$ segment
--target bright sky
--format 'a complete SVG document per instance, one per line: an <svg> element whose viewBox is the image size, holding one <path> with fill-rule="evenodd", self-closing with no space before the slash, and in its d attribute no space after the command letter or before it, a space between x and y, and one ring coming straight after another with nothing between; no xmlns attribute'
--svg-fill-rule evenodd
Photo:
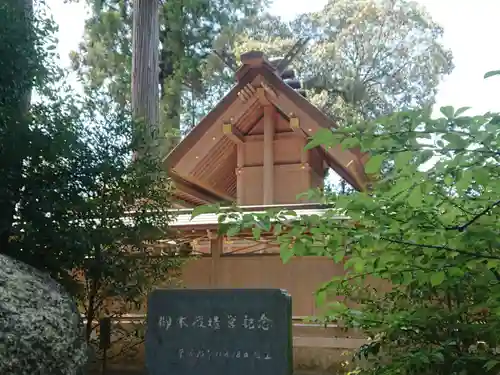
<svg viewBox="0 0 500 375"><path fill-rule="evenodd" d="M500 0L416 0L427 8L434 20L441 24L445 31L444 44L453 51L455 66L454 71L440 84L437 99L437 106L450 105L456 107L469 106L473 108L472 113L481 113L500 109L500 105L497 101L500 77L494 77L484 81L483 76L485 72L500 69L500 50L498 46L498 37L500 33L500 23L497 19L500 15ZM77 47L82 35L84 21L86 13L82 0L77 4L64 4L64 0L47 0L59 25L59 51L64 66L68 65L68 53ZM271 10L273 14L278 14L286 18L291 18L299 13L320 10L326 4L327 0L275 0Z"/></svg>

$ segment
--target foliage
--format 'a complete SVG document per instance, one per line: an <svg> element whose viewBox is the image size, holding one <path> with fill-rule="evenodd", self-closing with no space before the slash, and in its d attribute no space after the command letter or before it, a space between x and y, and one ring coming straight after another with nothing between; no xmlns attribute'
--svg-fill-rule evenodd
<svg viewBox="0 0 500 375"><path fill-rule="evenodd" d="M0 154L2 179L0 189L1 193L0 202L1 239L0 252L28 260L27 251L15 245L20 240L15 235L15 220L23 222L28 200L44 202L44 189L60 177L55 171L60 167L64 168L64 158L73 151L67 147L67 143L73 128L67 121L68 112L62 110L60 105L65 99L63 95L59 98L54 97L53 92L59 88L58 71L53 62L55 46L53 35L55 25L47 14L43 2L30 2L8 1L2 3L0 12L2 37L0 41L2 52L0 61ZM33 175L33 169L51 169L50 178L42 182ZM45 101L35 100L30 104L32 96ZM44 230L45 223L41 223L39 230ZM42 258L48 254L38 254ZM57 253L50 258L57 258ZM38 260L31 259L35 264Z"/></svg>
<svg viewBox="0 0 500 375"><path fill-rule="evenodd" d="M452 71L451 52L439 44L443 29L432 20L425 10L414 2L403 0L341 0L331 0L321 12L301 14L289 23L285 23L278 17L268 16L255 18L253 26L237 30L220 42L238 58L241 53L251 49L263 50L273 57L284 56L299 38L312 38L307 47L298 55L293 64L305 87L309 89L309 99L324 111L341 122L347 123L364 118L370 118L400 110L415 108L433 102L439 79Z"/></svg>
<svg viewBox="0 0 500 375"><path fill-rule="evenodd" d="M40 34L46 31L43 26L38 23L39 19L32 12L32 3L11 0L2 2L0 6L0 32L2 36L0 40L0 47L2 51L0 80L0 170L3 176L0 187L0 251L4 252L8 251L8 242L12 227L15 203L19 198L19 191L22 185L22 156L23 150L18 147L18 142L29 136L27 113L27 106L33 85L39 83L44 71L40 63L42 52L38 43Z"/></svg>
<svg viewBox="0 0 500 375"><path fill-rule="evenodd" d="M234 235L244 228L251 228L257 239L262 231L274 230L281 245L281 257L286 262L293 256L322 255L344 265L345 275L336 277L320 288L317 294L318 302L326 307L325 319L338 321L347 327L362 330L371 340L357 352L358 358L368 359L368 366L359 365L354 373L377 374L497 374L500 369L498 357L500 325L500 249L498 238L500 227L500 165L500 115L490 112L482 116L465 116L467 108L442 107L442 118L431 118L429 109L401 112L373 121L365 121L334 131L320 131L313 137L308 146L344 144L371 152L371 159L365 164L366 172L373 177L370 191L344 195L332 194L324 198L333 206L325 214L299 217L293 212L272 212L257 215L236 213L226 214L220 217L222 231ZM383 173L379 172L384 161L391 167ZM196 213L216 208L199 208Z"/></svg>
<svg viewBox="0 0 500 375"><path fill-rule="evenodd" d="M313 38L308 46L293 62L309 93L310 100L340 122L391 113L392 111L416 107L433 101L438 80L452 70L451 53L439 44L442 29L432 21L427 13L414 3L403 0L359 1L331 1L322 12L301 14L290 23L264 12L266 2L213 2L207 8L205 2L193 1L174 5L165 2L161 16L161 72L164 132L168 133L177 128L180 121L184 130L189 130L215 105L234 83L234 73L217 57L209 53L211 47L220 52L225 51L236 62L241 53L251 49L261 49L273 57L285 55L299 37ZM83 80L93 87L106 87L116 100L125 106L129 104L131 64L131 3L126 1L117 3L102 2L98 12L87 21L85 35L78 52L72 53L73 66ZM378 43L373 43L374 34Z"/></svg>
<svg viewBox="0 0 500 375"><path fill-rule="evenodd" d="M205 84L204 65L215 38L229 25L237 23L242 19L259 11L265 2L244 0L234 1L219 0L210 2L194 0L182 2L164 2L161 9L160 20L161 24L160 35L160 71L159 82L162 87L163 118L163 132L171 132L179 127L179 121L189 122L194 109L191 98L205 95L210 88ZM73 68L88 87L93 89L103 87L120 103L126 108L130 104L131 54L132 1L109 2L93 1L87 1L95 10L94 15L86 22L84 39L80 45L78 51L72 53Z"/></svg>
<svg viewBox="0 0 500 375"><path fill-rule="evenodd" d="M86 337L90 341L96 326L96 320L103 317L117 318L126 314L143 312L146 299L151 290L175 281L181 262L171 247L163 246L161 240L171 237L167 226L172 217L170 213L169 180L155 160L146 156L131 163L132 148L130 140L138 125L134 125L117 105L117 110L112 109L115 103L103 95L98 94L85 100L82 113L84 121L93 120L93 124L86 129L85 141L88 146L79 180L82 184L84 196L75 218L72 238L78 240L75 251L86 255L75 271L74 276L80 286L78 298L87 320ZM118 326L114 328L112 346L119 340L122 350L118 355L138 345L143 339L143 327L139 324L134 332L128 327Z"/></svg>
<svg viewBox="0 0 500 375"><path fill-rule="evenodd" d="M90 339L95 320L104 315L113 316L136 310L152 288L171 281L180 265L178 258L157 251L158 239L164 239L168 232L170 197L170 185L157 160L147 157L132 163L133 135L141 135L142 126L132 123L128 112L102 91L88 90L82 99L64 84L65 75L55 66L53 31L57 30L45 12L44 4L36 4L32 18L24 19L19 14L23 9L6 7L19 4L14 2L1 5L2 55L0 59L0 89L2 94L0 105L2 180L1 213L2 231L8 235L6 243L2 244L1 251L47 272L61 283L78 301L88 320L86 339ZM32 87L35 94L30 106L29 93Z"/></svg>

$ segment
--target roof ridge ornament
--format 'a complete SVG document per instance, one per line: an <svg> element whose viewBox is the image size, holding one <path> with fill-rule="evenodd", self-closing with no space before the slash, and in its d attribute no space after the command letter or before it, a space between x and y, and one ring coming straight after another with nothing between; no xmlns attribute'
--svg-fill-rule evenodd
<svg viewBox="0 0 500 375"><path fill-rule="evenodd" d="M276 69L265 56L264 52L257 50L251 50L244 53L240 56L241 66L235 74L237 80L240 81L251 69L260 68L264 68L276 74Z"/></svg>

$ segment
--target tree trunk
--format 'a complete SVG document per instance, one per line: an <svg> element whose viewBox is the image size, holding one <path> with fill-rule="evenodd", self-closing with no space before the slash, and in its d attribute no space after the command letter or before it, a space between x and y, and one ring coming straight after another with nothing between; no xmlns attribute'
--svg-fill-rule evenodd
<svg viewBox="0 0 500 375"><path fill-rule="evenodd" d="M132 50L132 112L134 120L141 124L140 136L136 145L139 151L149 146L156 150L158 140L159 124L159 12L159 0L134 0L133 7L133 27Z"/></svg>

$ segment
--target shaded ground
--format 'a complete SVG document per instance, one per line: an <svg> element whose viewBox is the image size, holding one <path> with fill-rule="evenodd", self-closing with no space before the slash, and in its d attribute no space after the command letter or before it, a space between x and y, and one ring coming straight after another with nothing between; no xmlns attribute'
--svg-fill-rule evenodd
<svg viewBox="0 0 500 375"><path fill-rule="evenodd" d="M138 370L108 370L105 375L147 375L146 372ZM295 371L293 375L333 375L332 373L322 372L308 371L298 370L300 371ZM102 375L100 371L98 372L92 372L88 375Z"/></svg>

